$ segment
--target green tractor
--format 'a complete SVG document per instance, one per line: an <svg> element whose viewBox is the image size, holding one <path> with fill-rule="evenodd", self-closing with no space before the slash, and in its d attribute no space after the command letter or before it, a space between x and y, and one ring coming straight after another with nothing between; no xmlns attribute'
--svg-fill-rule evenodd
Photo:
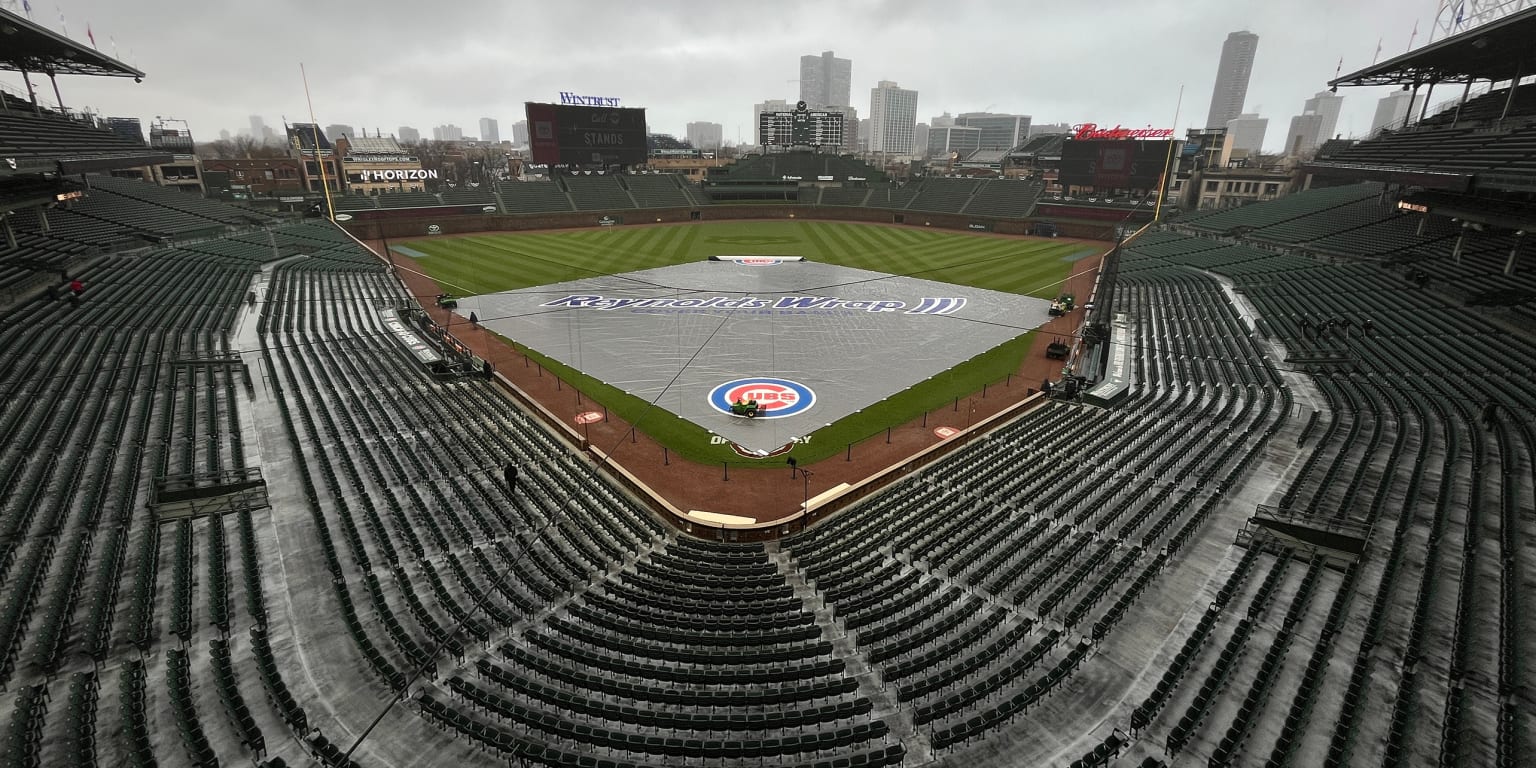
<svg viewBox="0 0 1536 768"><path fill-rule="evenodd" d="M1048 313L1052 316L1057 316L1069 314L1075 309L1075 298L1073 294L1065 293L1052 303Z"/></svg>

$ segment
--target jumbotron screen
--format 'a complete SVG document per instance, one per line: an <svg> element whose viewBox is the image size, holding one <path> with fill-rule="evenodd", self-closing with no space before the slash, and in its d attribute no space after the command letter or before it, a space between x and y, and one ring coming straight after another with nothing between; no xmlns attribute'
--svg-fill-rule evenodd
<svg viewBox="0 0 1536 768"><path fill-rule="evenodd" d="M759 136L764 146L839 146L843 144L845 116L840 112L809 110L802 100L792 112L765 112L760 115Z"/></svg>
<svg viewBox="0 0 1536 768"><path fill-rule="evenodd" d="M1059 172L1060 183L1066 186L1093 187L1104 190L1115 189L1151 190L1156 188L1167 161L1169 142L1160 140L1129 140L1071 139L1063 143Z"/></svg>
<svg viewBox="0 0 1536 768"><path fill-rule="evenodd" d="M647 159L647 130L644 108L630 108L581 106L527 102L526 109L532 163L540 164L576 166L642 165Z"/></svg>

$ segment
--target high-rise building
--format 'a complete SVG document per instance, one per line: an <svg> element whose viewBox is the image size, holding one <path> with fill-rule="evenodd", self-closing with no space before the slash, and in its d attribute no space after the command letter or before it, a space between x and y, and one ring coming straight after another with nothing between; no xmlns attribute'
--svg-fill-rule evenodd
<svg viewBox="0 0 1536 768"><path fill-rule="evenodd" d="M487 143L494 144L500 143L498 120L483 117L479 121L480 140Z"/></svg>
<svg viewBox="0 0 1536 768"><path fill-rule="evenodd" d="M1008 150L1024 143L1028 136L1031 117L1026 115L999 114L983 112L963 113L954 118L954 125L977 128L981 130L978 149Z"/></svg>
<svg viewBox="0 0 1536 768"><path fill-rule="evenodd" d="M785 112L791 110L791 106L787 101L780 99L769 99L754 105L754 116L751 125L756 144L763 145L763 138L760 134L761 122L761 115L765 112Z"/></svg>
<svg viewBox="0 0 1536 768"><path fill-rule="evenodd" d="M1227 134L1227 142L1233 150L1245 150L1251 153L1259 152L1262 148L1265 135L1267 131L1267 118L1263 118L1256 114L1243 114L1238 117L1228 121L1226 128Z"/></svg>
<svg viewBox="0 0 1536 768"><path fill-rule="evenodd" d="M831 50L817 55L805 55L800 58L800 80L799 99L812 107L851 106L851 59L836 58Z"/></svg>
<svg viewBox="0 0 1536 768"><path fill-rule="evenodd" d="M937 160L953 155L962 158L979 148L983 131L979 127L955 126L933 127L928 130L926 149L929 157Z"/></svg>
<svg viewBox="0 0 1536 768"><path fill-rule="evenodd" d="M1422 98L1415 99L1411 91L1397 90L1379 100L1369 133L1373 135L1385 128L1401 128L1417 116L1418 107L1422 105Z"/></svg>
<svg viewBox="0 0 1536 768"><path fill-rule="evenodd" d="M1231 32L1223 45L1206 125L1207 128L1221 128L1242 113L1259 39L1257 35L1246 31Z"/></svg>
<svg viewBox="0 0 1536 768"><path fill-rule="evenodd" d="M896 82L881 80L871 92L869 151L897 155L908 155L912 153L915 143L916 110L918 91L900 88Z"/></svg>
<svg viewBox="0 0 1536 768"><path fill-rule="evenodd" d="M956 119L946 111L942 115L933 117L930 121L931 128L940 128L956 125Z"/></svg>
<svg viewBox="0 0 1536 768"><path fill-rule="evenodd" d="M928 149L928 144L931 131L929 124L920 122L916 124L914 131L914 140L917 150L915 154L921 157L925 157L929 156Z"/></svg>
<svg viewBox="0 0 1536 768"><path fill-rule="evenodd" d="M715 150L720 148L723 142L723 127L721 123L702 122L691 122L686 125L686 138L689 144L700 150Z"/></svg>
<svg viewBox="0 0 1536 768"><path fill-rule="evenodd" d="M323 129L328 137L335 138L343 137L354 138L356 134L352 126L344 124L330 124Z"/></svg>
<svg viewBox="0 0 1536 768"><path fill-rule="evenodd" d="M1324 142L1334 137L1344 97L1329 91L1320 91L1313 97L1304 101L1303 114L1316 112L1321 118L1317 134L1312 146L1319 146Z"/></svg>
<svg viewBox="0 0 1536 768"><path fill-rule="evenodd" d="M525 118L514 123L512 129L512 138L514 146L527 146L529 142L527 122Z"/></svg>
<svg viewBox="0 0 1536 768"><path fill-rule="evenodd" d="M440 126L433 127L433 139L440 141L461 141L463 137L462 129L454 124L448 124Z"/></svg>
<svg viewBox="0 0 1536 768"><path fill-rule="evenodd" d="M400 126L398 130L397 138L400 143L416 143L420 141L420 132L413 127L407 126Z"/></svg>
<svg viewBox="0 0 1536 768"><path fill-rule="evenodd" d="M1308 155L1318 147L1318 138L1323 121L1323 115L1315 112L1308 112L1296 116L1291 119L1284 150L1288 156L1301 156Z"/></svg>
<svg viewBox="0 0 1536 768"><path fill-rule="evenodd" d="M267 130L263 118L258 115L249 115L250 135L259 141L264 140L267 136Z"/></svg>

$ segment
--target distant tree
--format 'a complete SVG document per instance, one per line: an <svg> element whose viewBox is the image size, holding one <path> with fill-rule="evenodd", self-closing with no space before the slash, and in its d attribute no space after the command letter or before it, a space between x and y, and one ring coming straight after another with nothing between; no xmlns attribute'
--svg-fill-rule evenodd
<svg viewBox="0 0 1536 768"><path fill-rule="evenodd" d="M195 151L198 155L207 159L243 159L281 157L287 154L284 147L265 143L245 134L226 139L221 139L196 145Z"/></svg>

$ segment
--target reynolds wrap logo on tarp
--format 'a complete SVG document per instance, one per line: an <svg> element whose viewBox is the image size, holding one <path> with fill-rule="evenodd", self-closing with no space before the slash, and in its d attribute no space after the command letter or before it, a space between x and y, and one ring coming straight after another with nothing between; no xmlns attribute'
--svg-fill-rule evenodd
<svg viewBox="0 0 1536 768"><path fill-rule="evenodd" d="M875 313L893 312L911 315L950 315L963 308L968 300L963 297L922 297L914 306L900 300L861 299L857 300L816 296L786 296L771 298L749 296L693 298L628 298L586 294L574 294L540 304L541 307L602 310L663 311L741 310L766 313L783 312L836 312L859 311Z"/></svg>

